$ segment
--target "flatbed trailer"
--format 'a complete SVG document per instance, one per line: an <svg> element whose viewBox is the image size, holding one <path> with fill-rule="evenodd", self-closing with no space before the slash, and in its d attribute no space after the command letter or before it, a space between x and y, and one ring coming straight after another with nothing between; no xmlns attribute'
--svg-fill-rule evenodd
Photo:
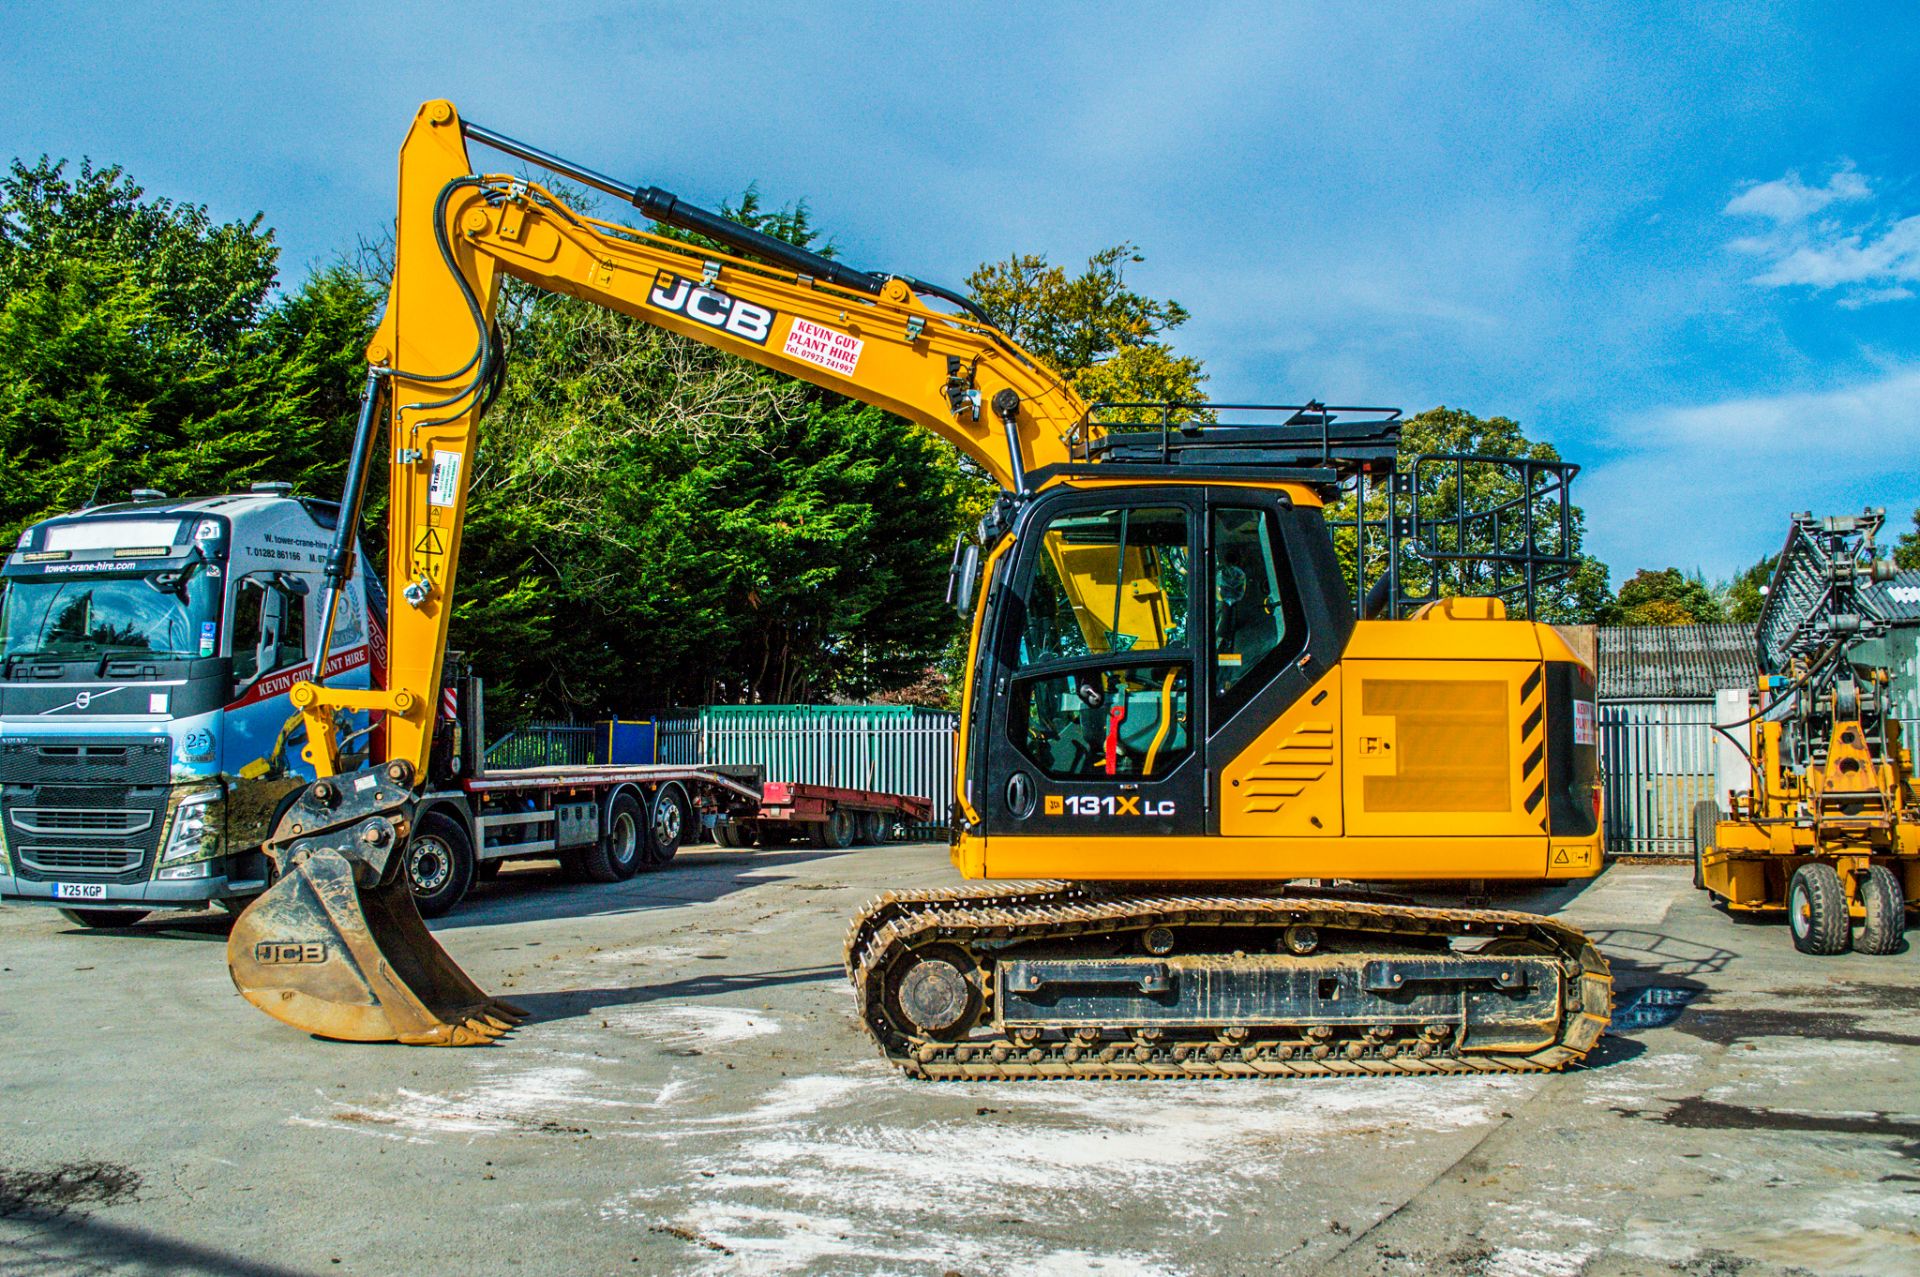
<svg viewBox="0 0 1920 1277"><path fill-rule="evenodd" d="M763 783L756 811L723 814L714 826L715 840L723 846L738 847L805 841L815 846L842 848L886 842L896 829L928 823L932 818L931 799L809 783L776 781Z"/></svg>
<svg viewBox="0 0 1920 1277"><path fill-rule="evenodd" d="M765 779L760 767L640 763L593 763L490 769L485 760L484 689L480 679L464 676L444 718L427 790L417 811L417 831L407 847L405 866L420 912L429 917L444 914L461 900L474 882L489 879L509 860L558 859L571 876L583 881L619 881L669 864L683 844L699 840L710 823L715 841L724 847L775 846L798 842L831 849L881 841L932 818L930 799L852 788Z"/></svg>

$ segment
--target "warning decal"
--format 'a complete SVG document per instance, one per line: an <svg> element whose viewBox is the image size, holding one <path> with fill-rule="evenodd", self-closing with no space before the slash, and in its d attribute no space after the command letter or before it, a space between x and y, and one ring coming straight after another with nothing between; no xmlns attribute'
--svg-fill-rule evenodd
<svg viewBox="0 0 1920 1277"><path fill-rule="evenodd" d="M852 336L797 317L793 322L784 347L784 353L843 375L851 376L857 367L864 345L863 341Z"/></svg>
<svg viewBox="0 0 1920 1277"><path fill-rule="evenodd" d="M456 453L436 449L433 453L432 468L428 491L428 499L431 506L451 507L455 504L460 463L460 456Z"/></svg>
<svg viewBox="0 0 1920 1277"><path fill-rule="evenodd" d="M1574 717L1574 744L1579 745L1590 745L1596 743L1595 703L1590 701L1577 699L1573 701Z"/></svg>

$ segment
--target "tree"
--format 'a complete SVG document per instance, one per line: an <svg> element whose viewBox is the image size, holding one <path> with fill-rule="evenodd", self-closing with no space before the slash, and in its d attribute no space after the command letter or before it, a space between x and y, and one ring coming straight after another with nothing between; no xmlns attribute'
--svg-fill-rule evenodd
<svg viewBox="0 0 1920 1277"><path fill-rule="evenodd" d="M11 476L0 496L0 534L11 539L25 523L99 499L120 499L134 486L152 486L177 494L218 492L267 477L323 489L338 481L351 424L374 295L346 270L320 272L291 297L273 296L277 250L259 218L217 225L203 208L150 198L118 168L82 165L76 177L44 157L31 167L16 160L0 183L0 449Z"/></svg>
<svg viewBox="0 0 1920 1277"><path fill-rule="evenodd" d="M1014 255L1001 262L981 264L966 280L968 291L999 329L1046 362L1088 401L1130 402L1195 401L1206 378L1200 359L1176 354L1162 336L1185 323L1190 314L1177 301L1154 299L1125 287L1125 266L1146 260L1132 244L1124 243L1094 253L1081 273L1072 276L1040 255Z"/></svg>
<svg viewBox="0 0 1920 1277"><path fill-rule="evenodd" d="M1912 518L1912 527L1900 535L1892 555L1895 565L1902 569L1911 569L1920 568L1920 509L1915 509Z"/></svg>
<svg viewBox="0 0 1920 1277"><path fill-rule="evenodd" d="M1501 416L1482 419L1467 411L1439 406L1404 421L1398 451L1400 469L1418 477L1420 515L1432 533L1423 532L1421 541L1451 550L1516 552L1524 546L1525 523L1510 513L1503 517L1496 542L1491 518L1474 520L1467 526L1465 542L1457 542L1444 520L1456 510L1456 467L1431 463L1414 471L1415 458L1459 454L1557 461L1560 455L1550 444L1528 440L1517 422ZM1534 619L1556 623L1591 623L1607 599L1607 566L1583 551L1584 515L1577 505L1568 510L1568 546L1559 546L1559 499L1541 494L1534 499L1535 544L1544 553L1572 556L1576 564L1560 579L1536 588ZM1399 551L1404 593L1425 593L1435 571L1440 575L1440 594L1502 594L1516 615L1524 611L1524 577L1517 569L1486 559L1457 563L1429 562L1412 540L1403 537ZM1518 470L1507 466L1473 463L1457 471L1468 510L1485 511L1517 501L1525 493ZM1350 582L1355 580L1358 537L1354 528L1355 498L1350 490L1328 510L1338 556ZM1386 570L1384 530L1370 527L1366 581L1372 585ZM1368 499L1367 518L1378 521L1386 516L1385 484L1378 484Z"/></svg>
<svg viewBox="0 0 1920 1277"><path fill-rule="evenodd" d="M1718 592L1720 605L1727 621L1747 625L1756 625L1765 602L1764 590L1771 581L1779 556L1775 554L1763 558L1737 575Z"/></svg>
<svg viewBox="0 0 1920 1277"><path fill-rule="evenodd" d="M1622 586L1616 598L1603 612L1602 623L1621 625L1657 625L1664 626L1724 622L1727 618L1720 602L1698 575L1688 576L1675 567L1659 570L1643 569Z"/></svg>

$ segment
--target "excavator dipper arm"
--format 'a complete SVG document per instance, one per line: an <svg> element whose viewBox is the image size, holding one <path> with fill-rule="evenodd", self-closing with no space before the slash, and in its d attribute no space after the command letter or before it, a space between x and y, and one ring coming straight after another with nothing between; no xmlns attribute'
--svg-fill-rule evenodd
<svg viewBox="0 0 1920 1277"><path fill-rule="evenodd" d="M381 428L387 433L389 476L389 662L387 687L363 692L326 685L324 669L293 689L308 728L306 754L319 777L268 840L279 881L240 918L229 941L229 965L240 992L268 1013L320 1036L456 1045L491 1040L518 1018L517 1010L480 992L418 921L396 850L406 842L414 797L427 772L479 422L500 380L502 355L494 320L505 277L601 305L905 417L953 444L1009 491L1027 491L1031 471L1070 460L1068 433L1086 419L1086 406L1058 376L987 323L965 298L902 276L870 274L743 227L655 188L627 186L462 120L450 102L432 101L420 108L401 152L394 271L385 312L368 350L369 375L322 605L317 651L327 651ZM585 216L533 181L476 172L467 152L470 138L632 203L642 214L736 250L722 251ZM384 714L385 763L344 777L335 723L349 709ZM930 307L931 296L959 309Z"/></svg>

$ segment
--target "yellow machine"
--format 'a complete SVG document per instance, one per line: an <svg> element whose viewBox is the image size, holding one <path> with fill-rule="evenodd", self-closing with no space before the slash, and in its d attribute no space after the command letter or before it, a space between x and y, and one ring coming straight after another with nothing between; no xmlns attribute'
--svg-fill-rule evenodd
<svg viewBox="0 0 1920 1277"><path fill-rule="evenodd" d="M1409 620L1357 620L1322 510L1348 478L1394 470L1397 413L1304 406L1227 423L1222 405L1090 406L960 297L910 278L857 271L645 188L632 188L462 120L447 102L423 106L403 147L393 289L377 336L330 580L343 579L379 421L387 426L390 467L390 687L362 692L308 683L296 688L320 776L270 841L281 880L239 920L228 949L236 986L262 1010L321 1036L459 1045L493 1039L519 1015L468 981L419 923L397 869L441 675L477 425L502 365L492 319L504 276L586 299L919 422L979 464L1004 490L976 537L955 551L955 601L972 623L952 838L953 863L977 886L881 896L852 923L846 962L863 1018L887 1057L918 1077L1169 1076L1472 1072L1563 1067L1591 1049L1611 1012L1608 968L1578 931L1530 914L1399 905L1353 891L1284 892L1288 880L1538 879L1592 876L1601 866L1593 671L1551 626L1508 621L1497 599L1433 600ZM527 179L475 172L467 142L481 142L731 248L716 252L585 216ZM385 712L386 762L340 776L333 716L351 708ZM324 651L333 608L330 590L318 628Z"/></svg>
<svg viewBox="0 0 1920 1277"><path fill-rule="evenodd" d="M1914 794L1912 762L1889 704L1888 658L1883 624L1866 608L1859 586L1891 577L1892 565L1873 554L1884 511L1870 509L1862 515L1820 519L1798 514L1778 562L1756 633L1761 666L1756 710L1743 725L1747 731L1748 788L1728 794L1730 815L1723 818L1718 801L1705 799L1694 809L1695 883L1738 912L1785 910L1796 948L1812 954L1836 954L1852 947L1872 955L1900 950L1910 901L1920 895L1920 806Z"/></svg>

